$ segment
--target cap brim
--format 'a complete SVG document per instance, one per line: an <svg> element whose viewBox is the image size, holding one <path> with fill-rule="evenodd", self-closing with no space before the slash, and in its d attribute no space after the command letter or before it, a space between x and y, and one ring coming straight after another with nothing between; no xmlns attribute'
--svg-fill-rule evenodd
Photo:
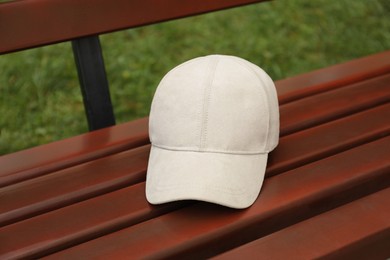
<svg viewBox="0 0 390 260"><path fill-rule="evenodd" d="M218 204L233 208L246 208L252 205L258 196L264 179L266 165L268 154L235 154L208 152L180 151L163 149L152 145L147 172L146 189L146 196L148 201L152 204L159 204L173 201L184 200L199 200Z"/></svg>

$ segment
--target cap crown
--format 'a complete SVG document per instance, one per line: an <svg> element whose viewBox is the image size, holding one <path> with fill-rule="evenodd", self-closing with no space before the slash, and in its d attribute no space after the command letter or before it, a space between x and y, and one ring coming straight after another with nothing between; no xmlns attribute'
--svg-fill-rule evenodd
<svg viewBox="0 0 390 260"><path fill-rule="evenodd" d="M174 68L163 78L158 87L152 102L149 125L149 133L152 144L161 148L185 151L214 152L244 154L266 153L274 149L278 143L279 133L279 113L277 96L274 84L270 77L259 67L243 59L234 56L216 55L212 55L188 61Z"/></svg>

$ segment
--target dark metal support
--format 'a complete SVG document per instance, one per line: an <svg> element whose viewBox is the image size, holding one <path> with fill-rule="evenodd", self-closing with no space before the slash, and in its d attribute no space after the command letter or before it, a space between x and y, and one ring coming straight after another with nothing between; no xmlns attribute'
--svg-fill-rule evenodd
<svg viewBox="0 0 390 260"><path fill-rule="evenodd" d="M115 125L115 121L106 74L105 70L103 57L99 39L99 36L91 36L87 37L81 38L72 41L73 51L77 67L80 84L84 102L85 109L87 117L89 129L90 131L95 130L109 126Z"/></svg>

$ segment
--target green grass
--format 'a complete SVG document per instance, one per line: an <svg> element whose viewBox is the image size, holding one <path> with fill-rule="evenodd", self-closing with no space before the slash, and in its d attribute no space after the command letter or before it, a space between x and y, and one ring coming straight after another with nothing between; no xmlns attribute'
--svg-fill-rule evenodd
<svg viewBox="0 0 390 260"><path fill-rule="evenodd" d="M341 0L337 1L315 0L279 0L159 24L103 35L101 39L114 107L118 123L124 122L148 115L153 93L159 81L172 67L194 57L214 53L236 55L249 60L261 66L276 80L385 50L390 49L390 6L386 0ZM0 56L0 155L76 135L88 131L70 44L62 43L54 45Z"/></svg>

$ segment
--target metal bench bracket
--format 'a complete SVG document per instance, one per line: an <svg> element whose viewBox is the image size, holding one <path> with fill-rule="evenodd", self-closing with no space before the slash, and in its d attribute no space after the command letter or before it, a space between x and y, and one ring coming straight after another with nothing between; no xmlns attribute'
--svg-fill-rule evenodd
<svg viewBox="0 0 390 260"><path fill-rule="evenodd" d="M110 95L108 83L105 70L103 57L99 39L99 36L93 36L85 37L73 40L72 43L73 51L77 67L80 84L84 102L85 109L87 117L89 129L90 131L99 129L110 126L115 125L115 120Z"/></svg>

